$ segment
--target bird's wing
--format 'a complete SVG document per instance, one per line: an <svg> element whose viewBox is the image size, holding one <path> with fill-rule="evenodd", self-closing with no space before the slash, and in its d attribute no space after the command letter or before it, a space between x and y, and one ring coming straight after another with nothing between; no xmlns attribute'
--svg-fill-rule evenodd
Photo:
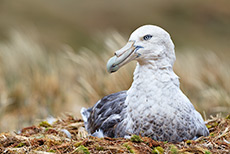
<svg viewBox="0 0 230 154"><path fill-rule="evenodd" d="M120 122L124 119L123 115L120 113L126 109L126 107L124 104L125 100L127 96L126 91L120 91L122 92L114 93L104 97L95 104L92 108L86 109L83 108L81 112L87 131L91 134L96 136L100 136L102 135L97 135L98 132L102 132L104 137L105 136L113 137L115 136L114 132L117 125Z"/></svg>

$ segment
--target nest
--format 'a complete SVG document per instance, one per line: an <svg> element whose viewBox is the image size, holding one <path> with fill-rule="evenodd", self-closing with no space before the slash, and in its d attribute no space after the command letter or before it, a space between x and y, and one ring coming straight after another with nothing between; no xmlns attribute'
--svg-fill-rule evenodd
<svg viewBox="0 0 230 154"><path fill-rule="evenodd" d="M37 153L48 154L55 153L59 154L64 153L82 153L84 154L95 153L154 153L158 154L165 153L170 153L174 154L179 153L195 153L199 154L220 153L229 153L230 149L230 115L225 118L221 118L220 116L212 117L208 120L206 125L210 131L210 135L207 137L201 137L196 140L188 140L174 144L166 142L161 142L153 140L151 138L134 135L129 139L119 138L108 138L110 137L100 138L89 136L85 130L83 121L67 114L65 117L49 120L40 122L40 124L36 126L32 126L24 128L18 133L13 133L5 132L0 134L0 153Z"/></svg>

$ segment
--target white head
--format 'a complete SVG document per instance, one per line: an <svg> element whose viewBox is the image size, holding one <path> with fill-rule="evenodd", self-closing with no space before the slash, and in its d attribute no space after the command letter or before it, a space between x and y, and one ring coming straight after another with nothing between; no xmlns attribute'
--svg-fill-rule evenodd
<svg viewBox="0 0 230 154"><path fill-rule="evenodd" d="M107 70L111 73L117 71L120 67L133 60L137 60L140 64L144 64L143 65L152 61L157 61L154 63L163 63L159 65L163 65L172 66L175 60L174 45L168 33L160 27L152 25L144 25L134 31L131 35L128 42L124 47L119 50L115 52L115 56L111 58L110 59L107 64Z"/></svg>

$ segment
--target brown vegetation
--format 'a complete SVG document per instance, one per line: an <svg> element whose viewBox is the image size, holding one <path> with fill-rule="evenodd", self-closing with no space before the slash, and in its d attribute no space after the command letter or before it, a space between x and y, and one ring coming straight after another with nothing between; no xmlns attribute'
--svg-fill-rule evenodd
<svg viewBox="0 0 230 154"><path fill-rule="evenodd" d="M185 141L175 144L165 142L161 142L155 141L150 138L133 135L131 139L117 138L116 139L107 137L103 138L99 138L88 136L84 129L82 120L75 118L69 115L64 118L53 119L52 118L53 122L47 121L43 121L38 125L24 128L18 133L0 133L0 153L37 153L37 154L41 153L48 154L55 153L59 154L64 153L80 153L84 154L95 153L95 154L100 153L146 153L161 154L165 153L176 154L183 153L190 154L188 153L206 154L217 153L222 154L229 153L230 149L230 114L225 118L213 117L207 121L207 126L210 132L210 136L206 137L201 137L196 140L189 140Z"/></svg>
<svg viewBox="0 0 230 154"><path fill-rule="evenodd" d="M106 61L112 56L113 52L125 44L131 31L141 25L148 23L160 25L170 33L176 45L177 60L174 69L180 77L182 89L203 116L219 113L226 115L230 109L230 86L228 81L230 77L229 66L229 45L230 33L229 28L230 24L229 19L230 12L228 7L229 1L216 2L207 0L202 1L196 0L190 2L178 0L172 1L127 0L127 4L120 1L101 0L100 2L88 1L39 0L29 1L25 0L13 1L2 0L0 4L0 126L0 132L18 130L32 124L38 119L43 119L50 115L57 116L64 112L70 112L78 116L81 106L91 106L103 96L129 88L132 81L134 63L128 65L110 76L105 69ZM114 28L120 31L124 36L116 31L110 30Z"/></svg>
<svg viewBox="0 0 230 154"><path fill-rule="evenodd" d="M43 119L51 115L59 115L64 112L71 112L79 115L80 108L83 106L92 106L95 102L103 97L103 96L129 88L132 82L132 76L135 62L131 63L124 67L116 73L112 74L107 73L105 68L106 62L116 49L118 49L127 42L118 32L112 32L104 35L104 46L99 54L83 47L77 54L71 47L66 45L61 48L57 52L53 53L43 46L41 42L36 39L36 32L23 33L17 31L13 31L9 41L0 44L0 86L0 118L1 126L0 131L18 129L33 124L35 119ZM200 49L196 51L188 50L183 52L176 50L177 60L174 68L180 78L182 90L190 99L198 111L205 112L203 115L215 114L221 112L225 115L230 111L230 86L228 81L230 77L228 54L223 54L210 51L205 51Z"/></svg>

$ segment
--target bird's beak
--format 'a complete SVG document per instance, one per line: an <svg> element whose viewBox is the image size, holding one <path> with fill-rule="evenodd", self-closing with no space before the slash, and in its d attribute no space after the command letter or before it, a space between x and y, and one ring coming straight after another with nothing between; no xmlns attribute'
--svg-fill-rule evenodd
<svg viewBox="0 0 230 154"><path fill-rule="evenodd" d="M110 73L116 72L119 68L131 61L140 56L141 54L136 51L139 49L144 47L140 46L135 46L135 41L129 41L124 47L119 50L115 52L115 56L114 56L108 60L107 65L107 71Z"/></svg>

